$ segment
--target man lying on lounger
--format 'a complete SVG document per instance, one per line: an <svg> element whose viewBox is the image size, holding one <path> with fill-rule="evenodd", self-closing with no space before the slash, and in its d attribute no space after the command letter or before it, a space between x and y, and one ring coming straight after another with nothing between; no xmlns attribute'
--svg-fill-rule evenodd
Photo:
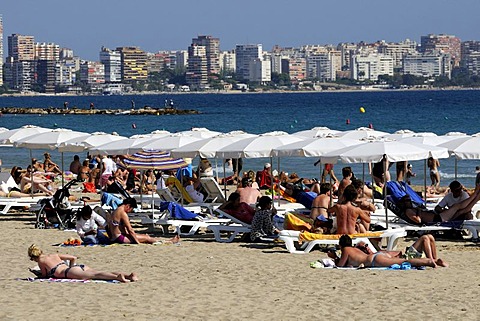
<svg viewBox="0 0 480 321"><path fill-rule="evenodd" d="M342 254L340 258L334 252L329 252L328 256L334 260L337 267L357 267L361 266L370 267L389 267L394 264L400 264L407 262L416 267L423 266L437 267L436 263L431 258L418 258L406 259L394 257L385 252L377 252L373 254L367 254L359 249L352 246L352 239L347 235L341 235L339 242Z"/></svg>

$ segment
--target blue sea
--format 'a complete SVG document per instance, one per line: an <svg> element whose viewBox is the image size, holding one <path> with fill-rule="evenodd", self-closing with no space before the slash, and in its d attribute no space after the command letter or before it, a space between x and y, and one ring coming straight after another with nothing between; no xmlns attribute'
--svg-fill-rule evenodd
<svg viewBox="0 0 480 321"><path fill-rule="evenodd" d="M193 127L205 127L211 130L223 132L239 130L257 134L272 131L283 131L291 133L320 126L324 126L338 130L348 130L372 125L375 129L392 133L398 130L407 129L417 132L433 132L439 135L454 131L472 134L480 132L480 91L470 90L456 91L391 91L292 93L188 94L131 95L115 96L54 96L0 97L0 107L63 107L64 102L69 102L69 107L88 108L93 102L96 109L130 109L133 99L137 108L142 106L163 107L165 99L173 99L178 109L196 109L202 114L194 115L136 116L126 115L93 115L89 116L69 115L4 115L0 117L0 126L11 129L26 125L34 125L52 128L68 128L74 130L89 132L102 131L110 133L114 131L125 136L147 133L160 128L172 132L187 130ZM290 172L296 172L303 177L318 177L320 169L312 165L317 159L307 158L281 158L281 169ZM29 157L29 150L7 148L0 148L1 158L5 168L16 165L27 166ZM465 186L473 186L476 165L480 165L480 161L458 161L458 178ZM454 159L440 160L442 185L446 185L454 178ZM244 170L259 170L268 159L245 159ZM423 184L423 161L412 162L417 176L413 182L417 184ZM363 170L362 165L353 165L356 175L361 177ZM60 154L52 152L53 159L60 164ZM32 151L35 157L42 158L43 151ZM65 163L69 164L72 154L65 154ZM335 166L337 175L340 176L342 164ZM365 113L360 113L360 107L365 108ZM277 159L272 166L277 168Z"/></svg>

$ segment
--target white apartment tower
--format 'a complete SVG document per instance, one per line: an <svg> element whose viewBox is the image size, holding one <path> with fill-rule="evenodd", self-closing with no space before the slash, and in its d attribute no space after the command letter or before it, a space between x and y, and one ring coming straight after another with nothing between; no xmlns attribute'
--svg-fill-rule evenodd
<svg viewBox="0 0 480 321"><path fill-rule="evenodd" d="M341 67L337 65L340 63L339 55L335 54L339 52L331 52L319 53L312 55L307 56L307 78L316 78L322 81L336 81L336 72L339 67Z"/></svg>
<svg viewBox="0 0 480 321"><path fill-rule="evenodd" d="M444 54L436 52L429 52L431 53L419 54L413 54L405 56L403 60L403 74L410 74L416 76L425 77L429 78L430 77L445 76L449 78L451 77L451 63L450 65L451 58L449 54Z"/></svg>
<svg viewBox="0 0 480 321"><path fill-rule="evenodd" d="M245 45L236 45L235 53L236 65L236 71L237 75L240 79L244 79L246 80L250 79L250 61L255 60L261 60L262 54L262 44L256 44L254 45L250 44Z"/></svg>
<svg viewBox="0 0 480 321"><path fill-rule="evenodd" d="M105 76L104 78L105 82L113 83L116 82L121 82L122 78L122 67L121 54L120 52L108 49L109 48L102 47L100 53L100 61L104 66Z"/></svg>
<svg viewBox="0 0 480 321"><path fill-rule="evenodd" d="M399 43L387 43L384 41L382 41L378 48L378 52L392 57L394 61L394 68L402 68L403 57L409 54L413 54L417 53L417 43L408 39L404 41Z"/></svg>
<svg viewBox="0 0 480 321"><path fill-rule="evenodd" d="M367 54L356 54L351 57L351 62L350 66L351 70L351 78L357 80L366 80L377 81L379 75L386 75L393 76L394 72L393 65L394 65L393 58L387 55L372 53Z"/></svg>
<svg viewBox="0 0 480 321"><path fill-rule="evenodd" d="M236 68L236 64L235 53L234 51L224 51L220 53L220 68L224 71L228 71L235 72Z"/></svg>
<svg viewBox="0 0 480 321"><path fill-rule="evenodd" d="M188 49L188 65L186 75L186 80L187 84L196 89L202 89L206 87L208 83L207 60L206 51L206 47L200 45L192 44Z"/></svg>
<svg viewBox="0 0 480 321"><path fill-rule="evenodd" d="M255 59L249 61L249 76L248 80L252 82L258 82L263 84L271 81L271 65L269 60Z"/></svg>

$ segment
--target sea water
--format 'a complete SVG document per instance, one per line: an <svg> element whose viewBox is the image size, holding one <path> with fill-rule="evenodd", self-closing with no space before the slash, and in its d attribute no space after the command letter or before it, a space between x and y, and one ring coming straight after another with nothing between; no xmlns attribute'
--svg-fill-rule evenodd
<svg viewBox="0 0 480 321"><path fill-rule="evenodd" d="M172 132L187 130L193 127L202 127L221 132L240 130L257 134L272 131L283 131L291 133L320 126L338 130L348 130L371 125L374 129L392 133L398 130L407 129L417 132L431 132L441 135L452 131L473 134L479 132L480 91L472 90L444 91L406 91L297 93L185 94L134 95L112 96L54 96L0 97L0 107L50 107L63 108L64 102L68 102L69 107L88 109L93 102L96 109L130 109L134 100L136 108L147 106L162 108L166 99L173 99L178 109L194 109L201 112L197 115L165 115L159 116L103 115L3 115L0 119L0 126L11 129L26 125L34 125L51 128L65 128L87 132L101 131L110 133L114 131L123 136L149 133L154 130L162 129ZM280 169L289 172L296 172L302 177L318 177L321 170L313 165L317 160L313 158L281 158ZM0 157L7 168L16 165L27 166L29 157L29 150L9 148L0 148ZM473 186L476 165L480 165L480 161L458 161L458 179L467 186ZM455 177L454 162L453 158L440 160L441 185L446 185ZM260 170L269 159L244 159L244 170ZM424 161L412 161L413 167L418 176L412 180L414 184L423 184ZM356 175L362 177L365 170L361 164L352 165ZM70 162L73 154L64 154L66 168ZM41 159L44 151L34 150L33 156ZM341 178L341 163L335 166L336 175ZM60 154L51 152L55 162L60 163ZM277 168L278 160L274 158L272 167ZM217 167L222 168L220 160ZM359 110L364 107L364 114Z"/></svg>

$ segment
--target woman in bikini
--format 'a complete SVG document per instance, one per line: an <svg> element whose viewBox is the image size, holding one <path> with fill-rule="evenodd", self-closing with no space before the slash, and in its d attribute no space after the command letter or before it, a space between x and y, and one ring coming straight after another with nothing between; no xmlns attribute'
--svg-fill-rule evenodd
<svg viewBox="0 0 480 321"><path fill-rule="evenodd" d="M340 238L339 243L341 250L341 257L337 257L335 253L331 252L328 252L328 256L334 260L337 267L346 267L350 266L357 267L362 265L366 267L388 267L394 264L400 264L407 262L414 266L424 266L437 267L437 265L431 258L419 258L405 259L391 256L391 255L385 252L377 252L373 254L366 254L361 250L352 246L352 239L347 235L342 235Z"/></svg>
<svg viewBox="0 0 480 321"><path fill-rule="evenodd" d="M71 255L61 254L45 254L37 245L33 244L28 248L28 254L31 260L37 262L41 272L41 276L47 278L72 279L86 279L109 280L117 280L121 282L136 281L138 280L137 275L133 272L129 274L118 272L105 272L97 271L84 265L75 265L77 257ZM69 265L64 261L69 259Z"/></svg>

